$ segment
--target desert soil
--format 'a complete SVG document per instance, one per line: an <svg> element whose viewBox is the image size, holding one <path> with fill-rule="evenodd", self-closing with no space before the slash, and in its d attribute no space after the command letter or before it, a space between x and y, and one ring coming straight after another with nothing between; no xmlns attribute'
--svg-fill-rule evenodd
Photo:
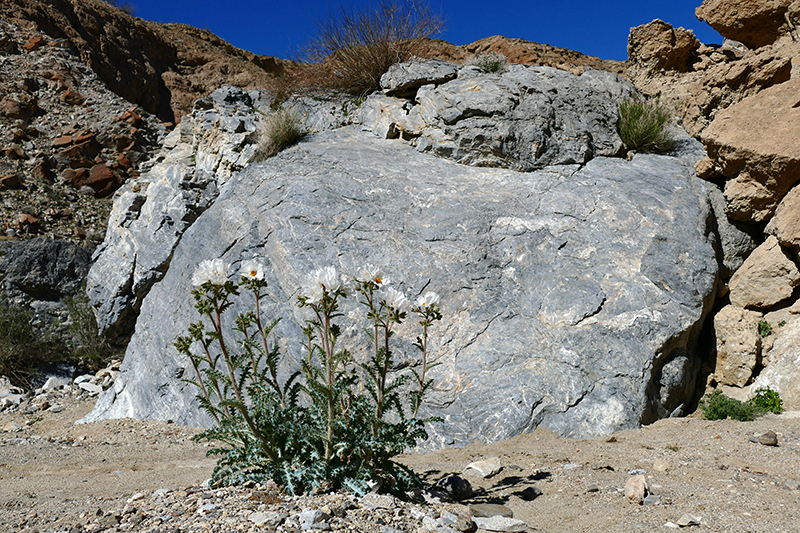
<svg viewBox="0 0 800 533"><path fill-rule="evenodd" d="M461 474L468 463L497 456L504 469L489 479L468 478L477 494L461 504L487 502L504 504L534 532L606 532L671 531L688 514L700 523L680 528L698 531L755 532L800 532L800 411L766 416L753 422L707 421L696 416L663 420L641 429L618 432L614 436L575 440L561 437L543 428L506 441L404 456L400 459L420 473L429 485L451 474ZM32 415L0 413L0 452L0 531L263 531L255 523L255 513L274 509L315 508L341 497L295 499L280 495L268 498L256 487L213 491L201 486L211 475L215 459L204 457L207 447L190 440L198 429L151 421L119 420L73 425L93 407L91 402L67 397L60 412L43 411ZM656 503L645 505L628 504L622 490L634 469L643 469ZM403 509L395 509L393 529L378 526L386 521L377 517L374 531L393 530L417 531L422 525L418 516L399 519ZM332 523L334 530L373 531L363 524L364 515L352 510L349 514L361 524L347 526L348 512L339 512L343 519ZM777 434L779 446L766 446L750 439L771 430ZM519 497L524 489L533 485L543 492L531 502ZM432 517L439 511L429 507Z"/></svg>

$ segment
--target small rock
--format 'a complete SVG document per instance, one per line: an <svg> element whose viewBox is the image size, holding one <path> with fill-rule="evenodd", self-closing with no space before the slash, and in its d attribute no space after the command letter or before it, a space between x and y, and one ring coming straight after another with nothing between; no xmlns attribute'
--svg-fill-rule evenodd
<svg viewBox="0 0 800 533"><path fill-rule="evenodd" d="M513 511L509 508L503 505L487 503L481 503L468 506L472 515L476 517L487 518L495 516L500 516L509 518L513 518Z"/></svg>
<svg viewBox="0 0 800 533"><path fill-rule="evenodd" d="M627 500L631 503L642 504L648 493L647 483L644 475L638 474L629 478L624 487L624 493Z"/></svg>
<svg viewBox="0 0 800 533"><path fill-rule="evenodd" d="M98 385L88 382L83 382L78 384L79 388L83 389L91 394L98 394L104 391L103 390L102 386Z"/></svg>
<svg viewBox="0 0 800 533"><path fill-rule="evenodd" d="M653 469L658 472L663 472L667 470L671 467L671 465L665 461L659 458L657 458L654 462Z"/></svg>
<svg viewBox="0 0 800 533"><path fill-rule="evenodd" d="M497 515L487 518L476 517L474 521L479 528L487 531L512 532L526 531L528 527L526 523L520 520Z"/></svg>
<svg viewBox="0 0 800 533"><path fill-rule="evenodd" d="M266 512L255 512L250 515L249 520L257 526L264 526L270 528L275 528L285 521L290 516L286 513L274 511L268 511Z"/></svg>
<svg viewBox="0 0 800 533"><path fill-rule="evenodd" d="M670 521L669 521L665 523L665 527L675 529L679 528L680 527L676 524Z"/></svg>
<svg viewBox="0 0 800 533"><path fill-rule="evenodd" d="M788 478L784 480L784 487L785 487L791 490L800 490L800 482L790 478Z"/></svg>
<svg viewBox="0 0 800 533"><path fill-rule="evenodd" d="M297 518L303 531L310 529L331 529L327 522L330 518L329 515L320 510L306 510L298 513Z"/></svg>
<svg viewBox="0 0 800 533"><path fill-rule="evenodd" d="M643 505L656 505L660 503L661 501L661 496L656 495L652 494L650 494L645 497L643 501Z"/></svg>
<svg viewBox="0 0 800 533"><path fill-rule="evenodd" d="M763 445L770 446L778 446L778 441L777 436L775 432L770 430L763 434L758 437L758 442Z"/></svg>
<svg viewBox="0 0 800 533"><path fill-rule="evenodd" d="M359 504L363 507L370 509L392 509L396 507L396 501L393 497L385 495L380 495L373 493L367 494L359 500Z"/></svg>
<svg viewBox="0 0 800 533"><path fill-rule="evenodd" d="M494 476L502 470L502 465L498 457L493 457L488 459L471 463L464 469L464 474L467 475L476 476L484 478L488 478Z"/></svg>
<svg viewBox="0 0 800 533"><path fill-rule="evenodd" d="M593 484L588 486L586 492L589 493L595 493L600 491L599 486L595 484Z"/></svg>
<svg viewBox="0 0 800 533"><path fill-rule="evenodd" d="M678 527L686 527L691 526L700 525L701 519L693 516L689 514L684 514L677 522Z"/></svg>
<svg viewBox="0 0 800 533"><path fill-rule="evenodd" d="M4 426L3 429L4 432L14 432L19 431L24 427L15 421L11 421Z"/></svg>
<svg viewBox="0 0 800 533"><path fill-rule="evenodd" d="M459 501L472 497L473 491L471 484L467 479L457 475L451 475L438 484L452 496L454 500Z"/></svg>
<svg viewBox="0 0 800 533"><path fill-rule="evenodd" d="M542 490L535 486L530 486L519 492L514 493L522 499L526 501L531 501L538 497L538 496L542 495Z"/></svg>
<svg viewBox="0 0 800 533"><path fill-rule="evenodd" d="M644 475L646 474L646 470L639 468L637 469L633 469L628 472L629 475Z"/></svg>

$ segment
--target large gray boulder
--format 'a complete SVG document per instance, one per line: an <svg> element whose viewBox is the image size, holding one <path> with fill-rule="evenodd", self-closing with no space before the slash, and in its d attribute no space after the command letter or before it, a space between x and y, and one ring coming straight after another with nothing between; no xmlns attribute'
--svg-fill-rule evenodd
<svg viewBox="0 0 800 533"><path fill-rule="evenodd" d="M273 98L268 92L257 90L245 91L238 87L224 86L196 102L194 109L167 138L153 168L135 181L129 181L117 193L104 241L95 254L93 264L87 278L87 293L96 312L100 332L111 342L123 345L129 340L143 299L152 285L161 279L169 266L172 255L183 233L205 209L212 205L218 193L218 187L257 158L261 133L261 120L270 114ZM318 131L339 127L351 121L346 112L346 102L339 98L298 97L284 103L298 118L303 130Z"/></svg>
<svg viewBox="0 0 800 533"><path fill-rule="evenodd" d="M414 87L413 100L392 97L395 93L371 95L362 106L360 119L366 128L385 138L399 137L408 141L419 150L474 166L502 167L525 171L556 164L584 164L594 157L619 155L624 148L617 131L619 102L635 96L635 87L619 76L605 71L588 70L579 76L555 68L512 65L503 74L485 74L473 67L461 67L456 78L448 82L445 77L418 87L412 82L416 73L419 84L428 81L426 64L413 63L396 65L392 74L403 74L404 86Z"/></svg>
<svg viewBox="0 0 800 533"><path fill-rule="evenodd" d="M678 156L637 155L632 161L599 157L586 164L551 167L528 173L465 166L418 152L399 141L386 141L351 127L314 135L264 163L251 165L222 184L216 202L201 213L175 246L164 274L144 298L119 379L83 421L124 417L147 418L202 425L209 423L194 401L195 388L181 380L193 377L190 363L171 344L197 318L190 295L192 274L200 261L219 257L232 264L231 278L242 260L258 255L267 263L268 296L261 311L282 318L274 336L287 356L285 372L300 358L303 316L294 304L305 273L328 264L352 275L364 262L383 266L410 298L432 289L440 293L445 319L432 330L432 348L442 365L435 368L436 389L427 410L446 421L431 427L430 447L507 438L543 425L563 435L582 437L633 427L676 413L692 394L698 369L697 338L715 291L717 265L706 183L695 178L693 164L704 155L697 144L686 143ZM365 342L360 324L345 331L345 342L357 348ZM403 357L416 357L411 345L400 344ZM343 312L348 317L357 303L349 297Z"/></svg>

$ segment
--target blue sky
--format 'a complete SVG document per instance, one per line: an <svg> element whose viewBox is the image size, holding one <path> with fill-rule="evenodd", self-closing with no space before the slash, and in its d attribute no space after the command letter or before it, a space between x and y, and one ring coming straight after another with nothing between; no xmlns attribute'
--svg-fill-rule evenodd
<svg viewBox="0 0 800 533"><path fill-rule="evenodd" d="M466 44L485 37L500 35L553 45L608 59L627 59L626 45L629 29L659 18L676 26L694 30L701 42L719 44L722 40L718 33L693 15L702 0L627 0L614 2L598 0L501 1L443 0L430 0L429 5L443 14L447 24L446 31L437 37L455 44ZM306 0L302 2L280 1L239 0L235 2L206 0L130 0L138 17L154 21L183 23L209 30L236 46L256 53L288 59L295 57L297 51L315 32L315 22L342 4L339 0ZM348 5L357 6L375 4L377 0L346 0Z"/></svg>

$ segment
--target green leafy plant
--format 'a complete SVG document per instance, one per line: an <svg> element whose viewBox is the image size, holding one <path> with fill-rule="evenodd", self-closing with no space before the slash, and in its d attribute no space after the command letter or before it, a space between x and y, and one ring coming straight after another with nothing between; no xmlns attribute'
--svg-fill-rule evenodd
<svg viewBox="0 0 800 533"><path fill-rule="evenodd" d="M466 62L467 65L473 65L478 67L486 73L492 73L501 74L507 70L508 66L508 60L504 55L497 52L490 52L490 53L477 56L471 59Z"/></svg>
<svg viewBox="0 0 800 533"><path fill-rule="evenodd" d="M200 405L218 425L198 435L195 440L217 441L226 445L210 449L209 455L220 455L211 483L226 484L272 479L293 494L322 490L345 489L361 495L369 490L369 483L379 482L384 489L399 496L421 484L417 474L392 459L427 436L424 426L434 418L418 419L418 408L433 382L426 374L434 365L428 355L428 328L441 318L436 293L425 293L411 310L419 317L423 332L416 343L422 354L418 372L401 373L396 370L391 340L412 306L401 292L387 286L378 270L369 266L353 280L356 293L367 312L370 354L365 362L356 362L349 349L340 346L340 301L349 294L333 267L320 269L306 276L297 305L308 312L300 369L281 381L277 373L282 359L278 349L267 340L277 321L266 321L260 314L260 303L265 293L264 266L256 261L244 261L239 284L227 280L227 266L220 260L202 262L193 276L195 306L204 319L189 326L189 335L177 338L174 346L192 361ZM255 311L237 314L233 330L239 340L231 345L223 331L223 317L242 288L253 295Z"/></svg>
<svg viewBox="0 0 800 533"><path fill-rule="evenodd" d="M618 132L622 141L628 150L643 152L663 153L668 152L674 148L675 142L668 129L671 114L661 104L658 100L649 100L631 99L619 103L619 113Z"/></svg>
<svg viewBox="0 0 800 533"><path fill-rule="evenodd" d="M442 18L419 0L379 0L376 6L366 6L362 8L342 7L337 13L331 12L327 18L318 22L318 35L303 48L303 56L312 66L306 70L310 77L308 84L330 88L358 95L363 95L379 89L381 76L395 63L404 61L413 55L423 40L439 32L445 26Z"/></svg>
<svg viewBox="0 0 800 533"><path fill-rule="evenodd" d="M779 414L784 411L783 402L778 392L767 387L757 389L753 397L749 401L759 409L765 412Z"/></svg>
<svg viewBox="0 0 800 533"><path fill-rule="evenodd" d="M767 337L773 333L773 329L771 324L767 320L763 320L758 323L758 330L761 337Z"/></svg>
<svg viewBox="0 0 800 533"><path fill-rule="evenodd" d="M768 412L778 414L783 411L782 402L779 393L768 388L760 388L755 393L754 397L744 402L726 396L721 391L717 390L703 398L700 402L700 407L703 412L703 418L710 420L720 420L729 418L741 421L751 421Z"/></svg>
<svg viewBox="0 0 800 533"><path fill-rule="evenodd" d="M762 413L756 406L749 402L743 402L729 397L717 390L700 400L700 407L703 412L703 417L708 420L723 420L729 418L740 421L752 421Z"/></svg>
<svg viewBox="0 0 800 533"><path fill-rule="evenodd" d="M261 161L273 156L295 143L303 137L305 133L296 114L292 111L280 106L276 110L265 116L260 123L260 130L258 134L258 147L255 156L255 161Z"/></svg>

